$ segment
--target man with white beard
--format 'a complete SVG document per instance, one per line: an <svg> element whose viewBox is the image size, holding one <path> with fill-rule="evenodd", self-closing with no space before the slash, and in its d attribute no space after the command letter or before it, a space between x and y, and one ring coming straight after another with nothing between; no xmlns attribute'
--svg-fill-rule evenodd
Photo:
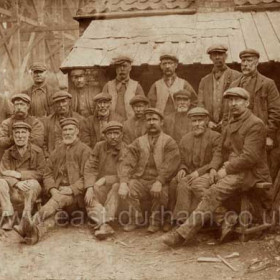
<svg viewBox="0 0 280 280"><path fill-rule="evenodd" d="M43 178L44 185L46 193L50 195L50 199L48 201L33 217L32 221L27 218L22 235L22 236L27 244L34 244L38 242L46 232L48 228L54 226L54 215L60 210L77 210L83 208L84 180L84 166L90 154L90 148L79 140L78 136L79 132L79 124L77 119L73 118L66 118L61 120L62 135L63 141L51 154L46 166Z"/></svg>
<svg viewBox="0 0 280 280"><path fill-rule="evenodd" d="M163 129L165 133L169 135L179 144L180 141L185 134L191 131L192 125L191 127L191 122L187 115L189 110L191 109L191 98L192 94L190 90L182 89L173 94L176 111L168 115L165 119L164 123L164 127Z"/></svg>

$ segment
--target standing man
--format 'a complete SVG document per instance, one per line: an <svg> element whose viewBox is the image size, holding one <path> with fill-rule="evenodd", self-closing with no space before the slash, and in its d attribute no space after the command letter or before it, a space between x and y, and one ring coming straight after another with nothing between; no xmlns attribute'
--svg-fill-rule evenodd
<svg viewBox="0 0 280 280"><path fill-rule="evenodd" d="M46 65L42 63L35 63L30 67L32 77L34 84L28 89L24 92L29 96L31 100L30 109L30 115L37 117L42 117L50 115L52 111L52 95L59 89L46 81L47 75L48 73Z"/></svg>
<svg viewBox="0 0 280 280"><path fill-rule="evenodd" d="M89 218L96 224L95 236L99 239L104 239L113 234L114 231L110 224L110 223L114 221L119 205L119 193L118 195L119 187L120 165L127 152L127 146L122 140L123 136L122 127L123 127L121 123L112 120L111 122L107 123L103 131L105 140L97 143L94 148L85 166L85 185L86 191L85 198L85 202Z"/></svg>
<svg viewBox="0 0 280 280"><path fill-rule="evenodd" d="M173 175L175 175L180 162L180 158L178 146L175 141L169 136L162 132L163 116L159 110L154 108L149 108L145 111L147 130L148 133L136 139L129 147L128 155L124 159L123 165L121 169L121 182L119 192L122 198L127 199L130 209L130 223L124 226L124 231L131 231L136 229L138 222L143 219L140 203L140 200L151 201L151 215L149 219L149 223L148 232L153 233L157 232L162 224L161 215L163 208L167 206L168 198L168 185Z"/></svg>
<svg viewBox="0 0 280 280"><path fill-rule="evenodd" d="M88 145L89 147L94 148L95 144L99 141L104 139L102 132L107 123L113 120L116 121L121 121L123 117L121 117L111 110L112 98L111 94L105 93L100 93L94 97L94 101L96 104L96 108L95 112L93 116L89 116L86 120L83 128L83 132L81 136L82 141Z"/></svg>
<svg viewBox="0 0 280 280"><path fill-rule="evenodd" d="M119 56L112 61L115 66L116 70L116 77L114 80L110 81L104 86L103 91L105 93L109 93L112 97L112 111L122 117L123 121L133 116L133 111L129 103L132 98L136 95L144 95L143 89L139 83L135 81L130 78L130 73L132 68L132 64L133 60L131 58L124 56Z"/></svg>
<svg viewBox="0 0 280 280"><path fill-rule="evenodd" d="M270 182L271 180L266 159L266 129L264 123L248 109L250 94L242 88L237 87L229 89L224 94L224 98L227 98L231 117L228 124L223 131L219 145L219 157L224 164L220 170L218 164L212 164L211 168L218 171L216 175L216 183L208 187L213 182L205 180L203 189L207 189L203 196L201 201L183 225L176 230L164 236L163 242L169 246L175 246L191 240L206 221L213 217L215 211L223 202L232 197L239 191L252 190L257 182ZM265 193L259 199L264 203L268 203Z"/></svg>
<svg viewBox="0 0 280 280"><path fill-rule="evenodd" d="M74 87L70 87L69 91L72 96L72 109L73 111L78 113L84 117L87 117L94 114L95 107L94 98L101 90L100 88L92 87L89 86L86 76L86 70L84 69L74 69L70 71L70 76L73 86Z"/></svg>
<svg viewBox="0 0 280 280"><path fill-rule="evenodd" d="M183 136L187 133L191 131L191 122L188 116L188 113L191 108L191 92L187 90L180 90L176 92L175 92L173 96L174 100L174 103L176 110L175 112L171 113L165 118L164 125L164 129L165 133L169 135L179 144Z"/></svg>
<svg viewBox="0 0 280 280"><path fill-rule="evenodd" d="M146 126L145 111L149 106L149 100L143 95L137 95L130 100L130 105L131 105L134 112L134 116L125 121L123 127L123 141L128 144L132 143L135 139L145 134L146 132Z"/></svg>
<svg viewBox="0 0 280 280"><path fill-rule="evenodd" d="M53 101L54 113L47 117L43 118L44 130L44 148L45 156L49 158L49 154L63 142L61 123L61 120L66 118L73 117L78 120L79 124L79 130L82 134L82 129L84 121L84 118L77 113L76 112L72 112L71 107L71 98L72 98L71 94L66 91L57 91L53 96Z"/></svg>
<svg viewBox="0 0 280 280"><path fill-rule="evenodd" d="M42 122L33 116L30 116L28 112L29 112L30 106L31 101L29 96L25 94L20 93L13 96L11 100L13 104L14 110L14 114L9 118L3 121L0 126L0 146L2 149L6 149L10 147L14 144L14 140L12 130L13 124L18 121L22 121L30 125L32 129L29 139L30 142L40 147L43 147L44 137L44 128Z"/></svg>
<svg viewBox="0 0 280 280"><path fill-rule="evenodd" d="M217 44L210 46L207 50L207 54L209 54L210 58L214 65L212 72L201 79L199 86L198 95L198 105L204 106L208 111L210 115L210 119L209 126L214 129L220 130L221 123L224 113L227 113L227 105L224 103L223 94L229 87L232 82L241 76L241 73L235 70L231 69L226 65L227 53L228 48L221 44Z"/></svg>
<svg viewBox="0 0 280 280"><path fill-rule="evenodd" d="M1 161L0 168L0 203L2 210L2 229L7 230L11 230L15 219L14 212L13 203L24 203L22 218L30 217L33 206L40 194L41 190L40 181L41 181L45 165L45 161L43 151L38 147L30 143L29 141L31 126L25 122L19 121L12 124L12 134L14 145L10 148L6 150ZM23 224L23 218L19 225L14 227L17 232L22 232Z"/></svg>
<svg viewBox="0 0 280 280"><path fill-rule="evenodd" d="M182 140L180 141L179 148L181 156L181 165L176 177L172 180L171 189L172 196L171 194L170 200L174 197L175 192L175 199L173 199L175 207L173 214L175 220L180 220L180 214L184 214L189 215L197 206L197 201L200 201L205 190L201 186L200 181L205 180L210 181L214 184L213 177L216 173L212 170L211 171L212 166L220 166L222 162L219 162L219 152L218 148L220 140L220 134L208 128L209 117L209 113L206 109L199 107L191 109L188 113L188 117L191 119L192 131L183 136ZM187 217L181 217L184 219Z"/></svg>
<svg viewBox="0 0 280 280"><path fill-rule="evenodd" d="M79 132L79 122L74 118L66 118L61 120L63 143L52 152L46 166L43 179L45 190L51 197L48 201L31 219L27 219L25 227L25 230L22 235L25 239L25 242L29 244L34 244L38 242L46 232L48 229L48 225L54 225L50 223L57 211L64 209L68 210L79 209L83 206L84 192L84 170L85 164L90 154L90 148L79 140L78 136Z"/></svg>
<svg viewBox="0 0 280 280"><path fill-rule="evenodd" d="M177 76L176 71L179 62L177 57L169 54L164 55L160 56L160 68L162 71L163 77L152 85L148 94L148 97L150 101L151 106L157 108L165 116L171 113L176 111L174 103L174 93L180 90L187 89L191 94L191 102L196 104L197 98L196 93L190 83L183 79Z"/></svg>
<svg viewBox="0 0 280 280"><path fill-rule="evenodd" d="M258 72L257 68L259 61L260 56L259 52L253 49L247 49L239 53L241 61L241 66L242 76L237 79L238 80L233 81L230 87L241 87L247 90L250 94L249 109L258 117L265 123L267 135L266 140L266 144L267 148L271 150L275 143L276 133L278 129L280 120L280 99L278 90L274 81L264 76Z"/></svg>

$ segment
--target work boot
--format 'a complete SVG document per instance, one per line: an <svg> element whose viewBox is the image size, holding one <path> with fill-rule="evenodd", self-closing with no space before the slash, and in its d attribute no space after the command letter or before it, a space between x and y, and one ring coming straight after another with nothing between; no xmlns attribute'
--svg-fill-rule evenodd
<svg viewBox="0 0 280 280"><path fill-rule="evenodd" d="M221 226L221 234L219 239L219 243L223 243L227 242L232 238L233 230L235 226L237 223L238 215L234 213L230 214L232 215L227 216L227 217L223 222Z"/></svg>
<svg viewBox="0 0 280 280"><path fill-rule="evenodd" d="M95 237L99 239L99 240L103 240L114 234L115 231L114 230L110 225L105 223L106 224L102 224L99 229L95 231Z"/></svg>
<svg viewBox="0 0 280 280"><path fill-rule="evenodd" d="M176 231L172 231L164 235L162 238L163 243L170 247L173 247L178 246L184 243L185 239Z"/></svg>
<svg viewBox="0 0 280 280"><path fill-rule="evenodd" d="M38 228L35 224L31 223L31 221L30 219L26 217L22 217L22 226L24 238L25 243L29 245L33 245L37 243L38 243L39 239L39 232Z"/></svg>
<svg viewBox="0 0 280 280"><path fill-rule="evenodd" d="M130 232L134 231L137 227L136 224L132 223L130 224L126 224L123 228L124 231L126 232Z"/></svg>
<svg viewBox="0 0 280 280"><path fill-rule="evenodd" d="M24 238L25 236L25 235L22 223L18 224L20 225L15 225L13 226L13 230L17 232L20 236Z"/></svg>
<svg viewBox="0 0 280 280"><path fill-rule="evenodd" d="M4 219L2 226L2 229L6 231L9 231L13 229L13 222L14 224L13 216L5 216Z"/></svg>
<svg viewBox="0 0 280 280"><path fill-rule="evenodd" d="M148 230L147 228L147 232L152 233L152 234L158 232L160 230L160 226L158 225L149 225Z"/></svg>
<svg viewBox="0 0 280 280"><path fill-rule="evenodd" d="M172 222L170 221L165 221L163 227L162 228L163 232L169 232L172 228Z"/></svg>

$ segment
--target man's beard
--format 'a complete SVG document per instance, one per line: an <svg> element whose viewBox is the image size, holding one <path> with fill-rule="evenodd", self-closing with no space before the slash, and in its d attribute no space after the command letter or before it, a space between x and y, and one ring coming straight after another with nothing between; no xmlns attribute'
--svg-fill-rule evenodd
<svg viewBox="0 0 280 280"><path fill-rule="evenodd" d="M189 108L190 107L177 107L177 112L181 113L182 112L188 112Z"/></svg>
<svg viewBox="0 0 280 280"><path fill-rule="evenodd" d="M65 145L71 145L77 138L77 134L76 136L63 138L63 140L62 140Z"/></svg>
<svg viewBox="0 0 280 280"><path fill-rule="evenodd" d="M25 118L27 114L24 112L20 112L22 111L18 112L15 112L15 115L14 115L16 119L24 119Z"/></svg>

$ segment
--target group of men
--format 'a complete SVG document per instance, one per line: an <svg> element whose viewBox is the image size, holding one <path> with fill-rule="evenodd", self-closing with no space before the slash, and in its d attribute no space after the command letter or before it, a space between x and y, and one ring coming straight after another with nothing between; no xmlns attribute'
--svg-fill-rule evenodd
<svg viewBox="0 0 280 280"><path fill-rule="evenodd" d="M132 59L124 56L118 57L113 61L116 68L116 78L105 85L102 92L91 90L86 81L86 71L82 69L72 69L70 76L73 87L70 92L55 89L46 83L46 67L39 63L32 66L34 85L26 91L12 96L13 114L3 120L0 126L0 148L5 150L0 166L0 201L2 213L1 228L7 231L13 229L29 244L35 244L40 240L49 227L53 226L53 217L61 210L85 210L96 237L101 241L114 233L114 223L117 219L124 230L130 232L143 225L148 225L147 231L154 234L162 228L166 233L163 237L163 242L172 247L191 240L197 232L213 216L222 230L221 241L229 231L223 224L230 222L225 218L228 208L226 201L234 196L238 191L252 190L258 182L272 182L268 163L273 167L280 119L280 96L274 81L260 74L257 69L260 55L256 50L248 49L240 52L241 73L226 66L227 47L221 44L210 46L207 51L214 65L212 72L201 80L197 95L190 83L175 74L179 62L176 56L167 53L159 58L163 77L152 85L146 97L140 84L130 78ZM261 205L269 212L273 195L265 191L260 197ZM24 206L19 222L15 221L15 208L18 203ZM128 216L126 220L119 218L122 211L127 211ZM43 206L39 208L37 201L43 196Z"/></svg>

